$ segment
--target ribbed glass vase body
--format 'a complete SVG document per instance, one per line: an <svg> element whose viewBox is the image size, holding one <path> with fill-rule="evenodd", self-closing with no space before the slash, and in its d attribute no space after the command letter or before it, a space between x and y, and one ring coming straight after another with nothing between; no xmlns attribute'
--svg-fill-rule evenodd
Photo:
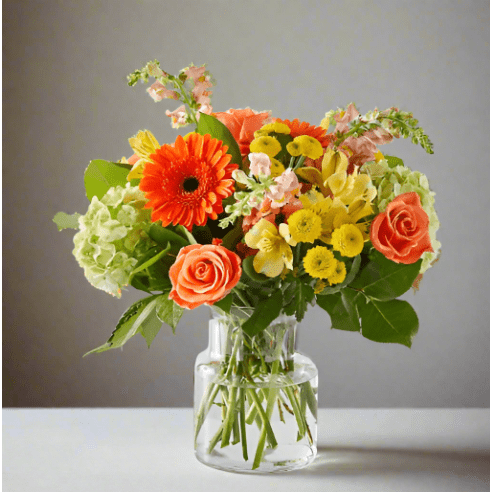
<svg viewBox="0 0 492 492"><path fill-rule="evenodd" d="M317 368L309 358L295 350L296 322L294 317L281 316L260 333L251 337L242 332L241 325L253 313L250 308L233 308L229 314L214 312L209 323L209 347L198 355L195 366L194 418L195 422L195 452L198 459L206 465L225 470L240 472L272 472L292 470L304 467L313 461L316 455L317 421Z"/></svg>

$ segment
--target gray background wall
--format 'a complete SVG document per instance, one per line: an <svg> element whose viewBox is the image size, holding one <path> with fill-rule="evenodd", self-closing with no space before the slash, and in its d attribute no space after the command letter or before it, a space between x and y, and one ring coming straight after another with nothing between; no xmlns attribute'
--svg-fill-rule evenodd
<svg viewBox="0 0 492 492"><path fill-rule="evenodd" d="M3 406L192 406L192 375L194 359L207 343L207 307L186 313L175 336L165 326L149 350L141 336L130 341L123 349L82 358L82 354L106 341L123 311L141 295L129 290L120 301L91 287L72 256L72 231L58 232L51 220L56 211L85 213L88 203L83 190L83 172L91 158L114 160L132 153L126 140L140 129L151 129L161 143L172 142L176 136L164 111L178 107L172 100L154 104L141 84L129 89L125 75L157 57L166 71L174 73L191 62L206 63L218 82L212 101L215 111L249 106L257 110L272 109L275 116L318 123L328 110L354 101L362 112L396 106L413 112L436 146L433 156L404 139L382 149L402 157L408 166L426 173L437 196L436 206L442 225L438 236L444 246L441 261L426 274L418 294L405 294L420 316L420 329L411 351L403 346L375 344L354 333L331 331L328 315L316 307L309 312L299 329L299 349L312 357L320 369L320 404L324 407L488 407L489 401L489 6L487 0L344 1L162 1L3 1Z"/></svg>

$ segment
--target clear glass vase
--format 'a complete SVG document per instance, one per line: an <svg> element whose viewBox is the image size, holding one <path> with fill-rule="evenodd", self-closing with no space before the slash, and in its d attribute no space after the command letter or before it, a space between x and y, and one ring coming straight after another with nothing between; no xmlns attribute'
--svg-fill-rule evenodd
<svg viewBox="0 0 492 492"><path fill-rule="evenodd" d="M196 358L194 377L194 427L195 453L198 460L209 466L224 470L239 472L273 472L294 470L307 466L314 460L317 450L317 368L309 358L295 350L296 330L297 325L294 317L281 316L260 333L251 337L242 332L241 325L253 312L251 308L233 308L230 315L212 309L212 315L209 325L209 347Z"/></svg>

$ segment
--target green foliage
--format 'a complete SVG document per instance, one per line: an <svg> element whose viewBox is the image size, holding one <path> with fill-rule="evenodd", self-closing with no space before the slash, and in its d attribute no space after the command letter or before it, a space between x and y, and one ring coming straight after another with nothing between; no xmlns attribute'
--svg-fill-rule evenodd
<svg viewBox="0 0 492 492"><path fill-rule="evenodd" d="M221 140L223 144L228 146L228 151L226 152L232 156L231 162L241 166L242 162L241 154L237 143L226 126L217 119L212 116L202 113L197 125L196 132L202 135L210 134L214 138Z"/></svg>
<svg viewBox="0 0 492 492"><path fill-rule="evenodd" d="M78 220L81 214L77 213L70 215L64 212L59 212L54 216L53 221L57 226L59 231L69 228L74 229L79 229L79 222Z"/></svg>
<svg viewBox="0 0 492 492"><path fill-rule="evenodd" d="M368 296L381 301L388 301L401 295L410 289L420 270L421 260L409 265L396 263L388 259L378 251L373 250L370 255L370 262L364 266L355 280L349 286L361 290Z"/></svg>
<svg viewBox="0 0 492 492"><path fill-rule="evenodd" d="M253 336L265 329L268 326L280 315L283 303L283 296L281 290L278 290L265 300L259 303L256 307L253 313L245 322L242 327L243 331L249 336Z"/></svg>
<svg viewBox="0 0 492 492"><path fill-rule="evenodd" d="M164 294L157 298L156 311L157 316L161 322L165 323L171 327L173 331L173 334L175 334L175 330L182 316L184 309L176 304L173 300L168 298L168 293Z"/></svg>
<svg viewBox="0 0 492 492"><path fill-rule="evenodd" d="M233 294L231 293L225 297L219 301L218 301L214 303L214 307L218 307L219 308L223 311L229 314L232 306L233 298Z"/></svg>
<svg viewBox="0 0 492 492"><path fill-rule="evenodd" d="M410 348L414 337L417 333L419 324L417 315L408 302L400 300L393 300L386 302L377 301L369 298L368 303L359 303L358 308L361 319L362 335L371 340L382 343L396 343L404 345Z"/></svg>
<svg viewBox="0 0 492 492"><path fill-rule="evenodd" d="M393 168L399 166L404 166L404 163L402 159L394 156L385 155L384 157L388 163L389 168Z"/></svg>
<svg viewBox="0 0 492 492"><path fill-rule="evenodd" d="M151 333L155 332L155 325L157 296L150 296L136 302L123 314L111 336L106 343L86 353L84 357L89 354L102 352L110 349L122 347L130 338L140 331L147 334L150 339Z"/></svg>
<svg viewBox="0 0 492 492"><path fill-rule="evenodd" d="M92 160L87 168L86 168L84 176L84 183L88 200L91 201L93 196L97 196L98 199L101 199L111 187L120 186L124 187L128 181L126 179L130 169L128 165L110 162L103 160Z"/></svg>
<svg viewBox="0 0 492 492"><path fill-rule="evenodd" d="M102 352L110 349L122 347L127 341L137 333L141 333L145 339L149 347L164 323L168 324L174 332L184 310L168 298L169 292L163 294L150 296L136 302L123 314L111 336L106 343L86 353L84 357L89 354Z"/></svg>
<svg viewBox="0 0 492 492"><path fill-rule="evenodd" d="M177 252L183 247L188 245L190 243L184 238L175 232L171 230L170 226L166 227L162 227L160 220L158 223L152 223L149 229L148 233L149 237L157 243L160 247L166 248L169 243L171 252Z"/></svg>
<svg viewBox="0 0 492 492"><path fill-rule="evenodd" d="M332 325L332 329L336 329L348 331L360 331L359 315L357 311L355 300L358 295L358 292L351 289L343 289L342 291L328 295L317 295L316 299L318 305L330 315Z"/></svg>

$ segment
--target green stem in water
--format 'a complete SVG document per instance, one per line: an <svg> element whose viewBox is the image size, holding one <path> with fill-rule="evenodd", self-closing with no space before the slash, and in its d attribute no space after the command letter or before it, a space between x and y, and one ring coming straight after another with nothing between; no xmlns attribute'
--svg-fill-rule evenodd
<svg viewBox="0 0 492 492"><path fill-rule="evenodd" d="M258 443L254 461L252 469L257 469L260 465L263 456L267 434L268 432L266 423L268 423L268 427L271 429L270 420L273 410L274 405L277 398L277 393L278 391L273 382L274 377L278 372L280 363L278 359L272 363L272 367L271 376L272 386L270 387L267 402L265 419L263 422L263 426ZM274 447L278 445L275 439L276 444Z"/></svg>
<svg viewBox="0 0 492 492"><path fill-rule="evenodd" d="M240 387L239 394L239 409L240 429L242 448L243 457L245 461L248 461L247 442L246 432L245 417L245 389Z"/></svg>
<svg viewBox="0 0 492 492"><path fill-rule="evenodd" d="M222 447L229 445L230 437L234 422L235 421L236 407L237 386L231 386L228 397L228 406L226 415L224 423L221 446Z"/></svg>

